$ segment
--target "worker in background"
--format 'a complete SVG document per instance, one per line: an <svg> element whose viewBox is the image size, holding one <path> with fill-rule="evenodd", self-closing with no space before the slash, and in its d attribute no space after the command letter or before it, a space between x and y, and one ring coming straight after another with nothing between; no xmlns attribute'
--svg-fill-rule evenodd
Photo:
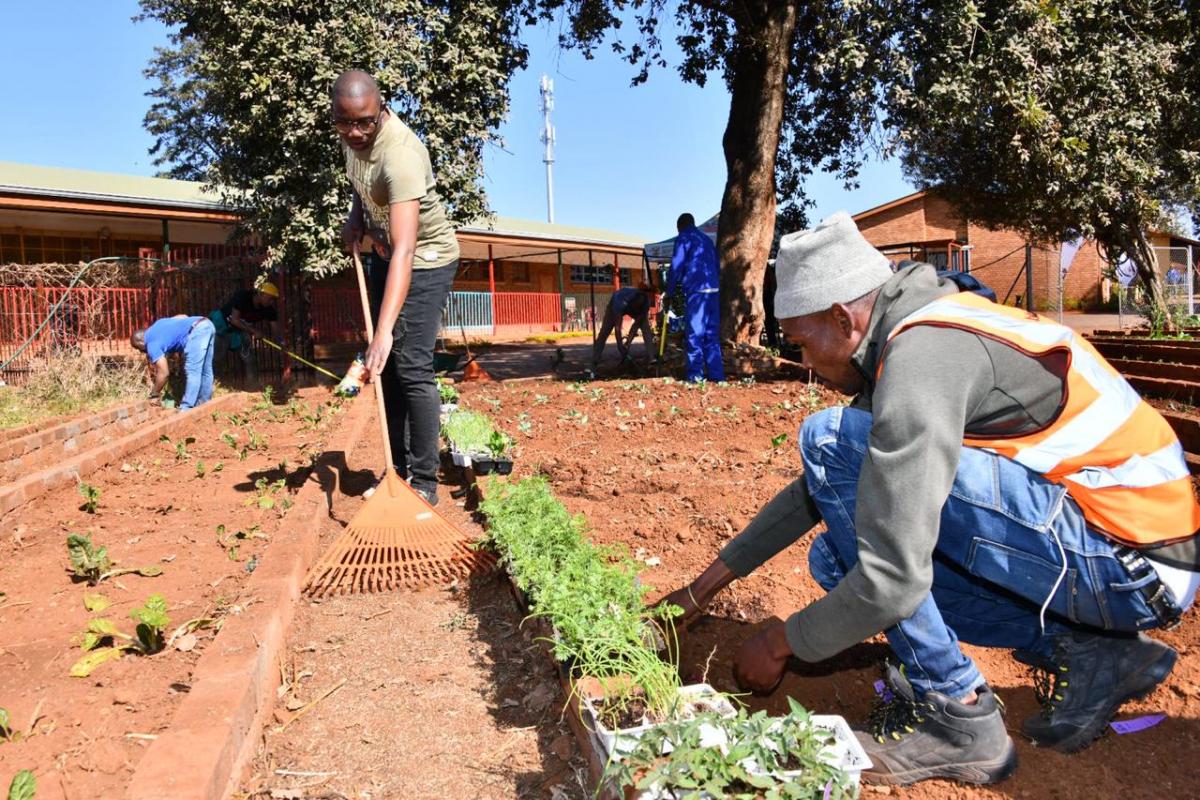
<svg viewBox="0 0 1200 800"><path fill-rule="evenodd" d="M804 474L768 503L697 580L666 598L684 609L685 625L727 584L749 574L823 521L827 530L812 542L808 559L813 577L829 594L744 641L735 659L738 681L753 692L773 692L792 657L817 663L883 631L899 665L886 666L887 688L860 739L874 765L863 778L898 785L940 776L977 784L1000 780L1016 768L1016 754L993 689L959 642L1006 649L1042 675L1035 688L1043 710L1025 721L1021 731L1038 745L1070 753L1090 745L1125 701L1149 693L1172 672L1177 651L1142 632L1173 627L1193 601L1200 581L1199 512L1181 445L1167 422L1087 342L1067 328L1031 313L999 305L939 277L928 263L891 272L888 261L863 238L849 215L841 211L815 228L783 237L778 255L775 306L785 336L803 349L804 360L826 383L855 398L851 406L826 409L805 419L799 435Z"/></svg>
<svg viewBox="0 0 1200 800"><path fill-rule="evenodd" d="M381 377L394 463L401 476L431 505L436 505L439 458L440 402L433 366L433 353L443 310L458 268L459 246L436 186L429 153L422 141L385 105L376 81L364 71L350 70L339 76L331 88L331 122L340 137L346 171L353 190L351 209L342 233L347 248L357 248L366 234L373 243L364 263L376 330L363 358L368 372Z"/></svg>
<svg viewBox="0 0 1200 800"><path fill-rule="evenodd" d="M149 398L159 401L170 374L167 353L182 353L186 378L185 389L179 404L179 410L185 410L204 403L211 399L213 391L213 363L215 328L211 320L198 316L178 315L160 319L147 328L135 331L130 338L131 346L147 355L149 381L151 385Z"/></svg>
<svg viewBox="0 0 1200 800"><path fill-rule="evenodd" d="M279 290L272 282L264 282L256 289L239 289L232 293L222 306L209 314L217 335L215 360L223 365L227 353L231 350L236 352L243 366L243 377L252 380L257 376L257 364L252 339L258 335L255 325L264 321L272 322L272 337L276 342L281 338L277 310Z"/></svg>
<svg viewBox="0 0 1200 800"><path fill-rule="evenodd" d="M677 289L682 289L685 296L685 334L688 382L696 382L706 379L713 382L721 382L725 380L720 348L719 333L720 324L718 256L714 243L696 225L692 214L684 213L677 219L677 232L671 265L668 275L667 296L673 297Z"/></svg>
<svg viewBox="0 0 1200 800"><path fill-rule="evenodd" d="M653 304L652 291L649 285L643 282L636 287L625 287L618 290L612 295L606 308L602 325L594 345L592 364L593 373L598 366L609 335L615 328L618 350L623 360L628 359L630 347L639 328L647 351L653 357L656 353L656 343L652 327L649 321L649 312ZM626 316L633 320L627 339L623 333L623 321Z"/></svg>

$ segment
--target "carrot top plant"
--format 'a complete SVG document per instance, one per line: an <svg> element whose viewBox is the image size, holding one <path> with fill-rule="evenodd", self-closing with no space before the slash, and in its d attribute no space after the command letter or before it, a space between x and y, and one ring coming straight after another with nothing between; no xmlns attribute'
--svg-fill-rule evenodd
<svg viewBox="0 0 1200 800"><path fill-rule="evenodd" d="M652 630L659 629L673 637L670 620L678 610L646 607L643 596L651 588L638 585L635 562L618 549L597 547L586 539L586 521L581 517L572 517L552 493L546 478L534 477L514 483L491 480L482 509L489 519L488 538L507 564L517 586L529 596L532 614L546 618L555 629L554 654L578 675L596 678L608 690L605 700L617 714L640 699L652 713L665 714L674 703L680 683L676 666L661 659L652 644Z"/></svg>

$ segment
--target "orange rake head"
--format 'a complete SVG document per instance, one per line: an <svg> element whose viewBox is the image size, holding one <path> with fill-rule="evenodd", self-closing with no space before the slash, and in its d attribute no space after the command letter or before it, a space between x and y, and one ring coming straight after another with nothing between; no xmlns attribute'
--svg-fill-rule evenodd
<svg viewBox="0 0 1200 800"><path fill-rule="evenodd" d="M495 557L486 551L472 549L470 539L443 518L389 468L383 483L367 501L307 575L303 591L310 596L319 597L337 594L381 592L404 588L421 588L439 585L493 569Z"/></svg>
<svg viewBox="0 0 1200 800"><path fill-rule="evenodd" d="M493 379L480 364L473 358L463 367L463 382L489 382Z"/></svg>

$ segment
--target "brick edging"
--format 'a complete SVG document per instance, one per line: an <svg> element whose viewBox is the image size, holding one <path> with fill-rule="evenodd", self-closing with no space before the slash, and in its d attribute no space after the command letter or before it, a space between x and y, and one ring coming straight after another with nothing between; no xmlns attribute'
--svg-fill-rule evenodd
<svg viewBox="0 0 1200 800"><path fill-rule="evenodd" d="M52 490L62 486L75 483L100 468L157 441L162 434L188 424L197 416L221 409L247 397L246 393L236 392L215 399L195 408L185 411L170 413L161 420L149 423L122 438L93 448L75 457L0 487L0 517Z"/></svg>
<svg viewBox="0 0 1200 800"><path fill-rule="evenodd" d="M33 451L52 445L56 441L70 439L119 421L136 416L152 408L151 401L143 399L138 401L111 406L84 417L80 417L48 428L40 429L37 424L19 429L14 434L0 441L0 461L21 457Z"/></svg>
<svg viewBox="0 0 1200 800"><path fill-rule="evenodd" d="M373 403L362 401L352 404L341 432L325 449L318 466L298 494L292 513L301 521L289 530L285 527L271 542L245 588L245 594L263 601L249 606L239 616L227 617L220 633L197 663L190 692L172 717L169 727L154 741L138 764L127 791L126 800L224 800L234 794L241 772L251 757L264 724L273 709L280 676L279 663L305 575L318 556L321 525L330 513L325 493L334 491L336 478L329 466L332 453L351 455L370 422Z"/></svg>

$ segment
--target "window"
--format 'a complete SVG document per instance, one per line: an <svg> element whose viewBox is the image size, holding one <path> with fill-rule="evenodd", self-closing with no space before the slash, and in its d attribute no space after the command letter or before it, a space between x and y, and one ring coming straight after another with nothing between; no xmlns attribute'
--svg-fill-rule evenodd
<svg viewBox="0 0 1200 800"><path fill-rule="evenodd" d="M613 281L613 269L611 265L599 265L590 267L582 265L577 265L571 267L571 281L574 283L606 283L611 284Z"/></svg>
<svg viewBox="0 0 1200 800"><path fill-rule="evenodd" d="M509 263L508 266L511 281L515 283L531 283L529 263Z"/></svg>
<svg viewBox="0 0 1200 800"><path fill-rule="evenodd" d="M622 287L631 286L635 285L634 270L630 269L624 269L620 269L620 283Z"/></svg>
<svg viewBox="0 0 1200 800"><path fill-rule="evenodd" d="M488 265L486 261L475 261L473 262L466 262L466 266L461 269L460 276L461 280L470 281L486 282L489 280Z"/></svg>

